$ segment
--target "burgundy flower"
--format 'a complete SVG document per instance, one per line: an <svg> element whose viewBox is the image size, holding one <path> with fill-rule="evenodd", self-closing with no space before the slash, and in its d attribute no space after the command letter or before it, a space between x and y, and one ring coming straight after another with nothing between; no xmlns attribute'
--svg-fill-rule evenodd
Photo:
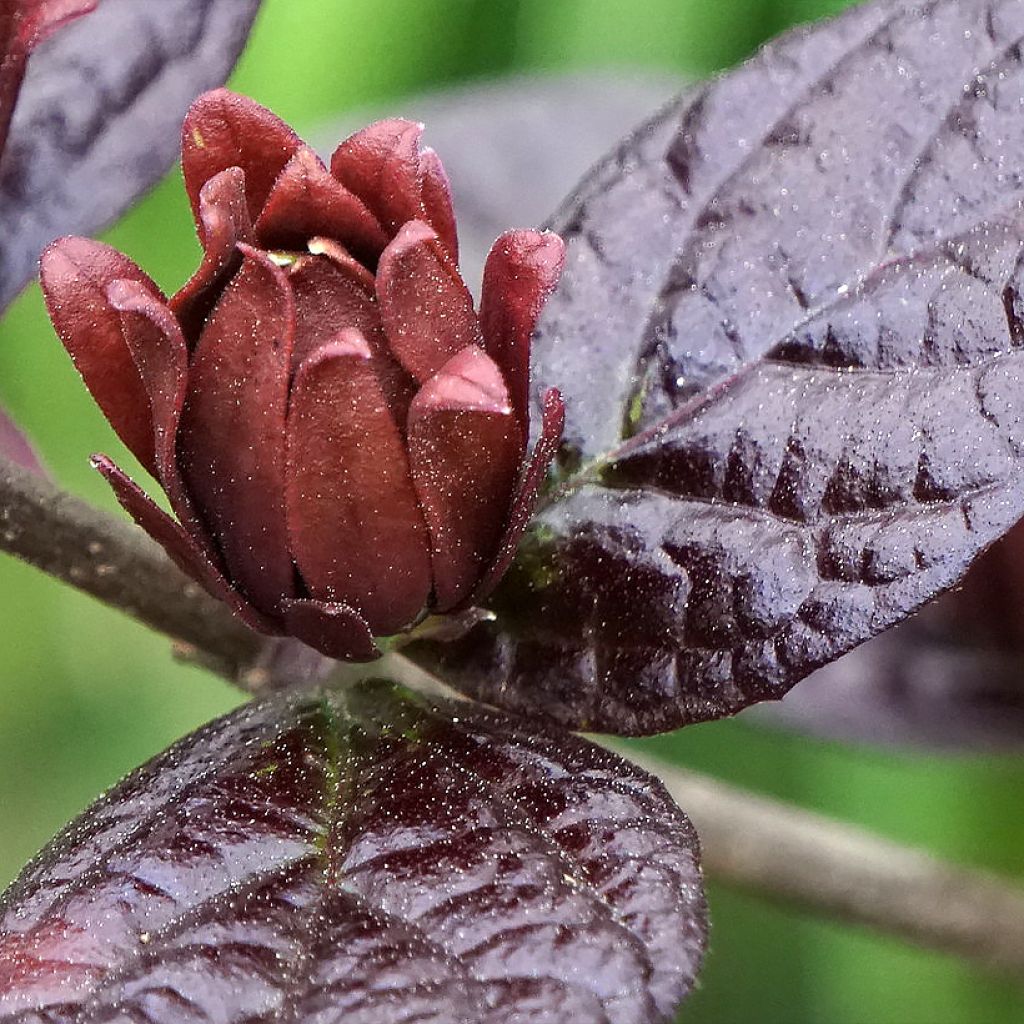
<svg viewBox="0 0 1024 1024"><path fill-rule="evenodd" d="M514 230L498 239L487 260L479 315L458 272L456 232L447 181L435 153L418 147L421 126L397 119L373 124L340 144L328 169L279 118L247 99L219 89L196 100L183 127L183 171L205 255L195 275L169 301L134 263L109 247L81 238L59 239L43 255L41 279L53 323L92 394L126 445L161 483L177 519L167 516L104 456L94 459L126 509L190 575L263 632L293 634L332 656L366 660L378 653L372 638L397 633L430 613L456 612L483 600L508 565L562 432L562 403L557 391L546 392L540 440L528 456L529 346L535 319L562 266L563 243L553 234Z"/></svg>

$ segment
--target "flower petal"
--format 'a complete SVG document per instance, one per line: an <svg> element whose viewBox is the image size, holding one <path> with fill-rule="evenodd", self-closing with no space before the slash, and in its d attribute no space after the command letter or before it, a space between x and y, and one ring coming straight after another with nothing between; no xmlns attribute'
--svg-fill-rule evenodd
<svg viewBox="0 0 1024 1024"><path fill-rule="evenodd" d="M202 262L196 272L170 300L170 307L179 320L190 348L194 348L206 319L224 286L241 264L241 255L237 247L239 243L250 243L253 239L253 230L247 204L244 173L239 167L231 167L210 178L200 189L197 220L199 237L204 251Z"/></svg>
<svg viewBox="0 0 1024 1024"><path fill-rule="evenodd" d="M331 174L367 204L391 235L405 223L415 219L422 220L434 228L453 262L457 265L458 257L457 233L449 183L437 154L429 147L419 153L419 140L424 128L421 124L402 119L388 119L368 126L341 143L332 156Z"/></svg>
<svg viewBox="0 0 1024 1024"><path fill-rule="evenodd" d="M289 533L296 564L311 595L318 600L343 602L360 611L375 635L391 634L413 621L425 605L430 589L430 565L426 532L417 502L401 437L375 373L370 346L358 332L347 329L331 344L319 347L300 367L293 386L288 424L287 499Z"/></svg>
<svg viewBox="0 0 1024 1024"><path fill-rule="evenodd" d="M120 314L123 331L149 397L153 423L156 474L178 519L209 560L217 561L216 548L184 485L177 459L177 435L187 390L188 370L188 351L179 324L167 306L152 297L142 286L130 281L118 280L107 287L107 294L112 306Z"/></svg>
<svg viewBox="0 0 1024 1024"><path fill-rule="evenodd" d="M515 555L518 545L534 511L538 493L560 444L565 422L565 409L561 394L556 388L545 391L542 403L542 430L522 474L513 499L506 526L496 556L477 586L466 601L467 605L480 603L488 597L507 570Z"/></svg>
<svg viewBox="0 0 1024 1024"><path fill-rule="evenodd" d="M406 223L382 254L377 273L377 293L381 316L390 349L402 365L422 384L436 374L446 362L468 345L482 344L479 322L473 307L472 297L432 228L420 220Z"/></svg>
<svg viewBox="0 0 1024 1024"><path fill-rule="evenodd" d="M182 168L187 191L198 223L201 186L227 168L238 167L243 170L250 219L255 222L277 178L301 143L294 131L270 111L248 98L223 88L203 93L191 106L182 127Z"/></svg>
<svg viewBox="0 0 1024 1024"><path fill-rule="evenodd" d="M521 460L522 436L498 367L482 349L472 344L449 361L417 394L410 407L408 426L408 448L412 476L430 536L436 610L445 612L470 595L483 572L495 557L506 523Z"/></svg>
<svg viewBox="0 0 1024 1024"><path fill-rule="evenodd" d="M353 279L363 284L367 293L373 295L375 291L375 275L363 264L354 257L345 247L335 240L324 236L312 236L306 244L307 249L311 254L326 256L349 272Z"/></svg>
<svg viewBox="0 0 1024 1024"><path fill-rule="evenodd" d="M322 345L334 342L342 329L353 328L363 336L371 350L374 373L386 396L395 422L403 425L415 386L412 379L390 354L382 328L379 310L373 294L374 279L359 263L338 258L341 254L334 248L322 249L324 254L301 258L287 271L296 301L296 335L292 366L297 368Z"/></svg>
<svg viewBox="0 0 1024 1024"><path fill-rule="evenodd" d="M405 222L422 216L418 141L423 129L422 125L403 119L389 119L372 124L349 137L338 146L331 158L331 174L346 188L363 200L389 233L393 234Z"/></svg>
<svg viewBox="0 0 1024 1024"><path fill-rule="evenodd" d="M343 604L317 601L306 599L290 599L283 602L284 620L288 633L329 657L348 662L365 662L375 660L381 653L374 643L372 634L365 620L353 609Z"/></svg>
<svg viewBox="0 0 1024 1024"><path fill-rule="evenodd" d="M529 397L529 370L531 337L544 302L557 283L564 264L564 244L559 236L550 232L515 230L501 235L491 248L484 270L480 316L485 348L501 369L509 390L524 436L528 435Z"/></svg>
<svg viewBox="0 0 1024 1024"><path fill-rule="evenodd" d="M366 335L383 336L379 312L372 289L372 277L368 281L359 271L326 255L310 255L298 258L286 271L296 301L296 332L292 366L296 368L321 345L332 341L341 329L351 326Z"/></svg>
<svg viewBox="0 0 1024 1024"><path fill-rule="evenodd" d="M158 479L166 486L165 479L169 476L177 480L175 440L179 420L184 403L188 370L188 352L178 323L169 309L137 281L118 279L107 286L106 293L110 305L120 315L121 329L147 394L154 434L154 458Z"/></svg>
<svg viewBox="0 0 1024 1024"><path fill-rule="evenodd" d="M277 614L281 599L294 593L294 574L287 544L284 504L285 426L295 316L292 294L284 273L263 253L242 245L243 265L224 292L198 342L189 375L189 389L179 431L178 458L188 489L221 548L230 578L264 614Z"/></svg>
<svg viewBox="0 0 1024 1024"><path fill-rule="evenodd" d="M131 479L105 456L96 454L91 460L93 465L109 483L121 505L142 529L160 545L176 565L214 597L224 601L250 627L264 633L279 633L280 629L245 601L196 543L185 529L156 505Z"/></svg>
<svg viewBox="0 0 1024 1024"><path fill-rule="evenodd" d="M434 229L454 264L458 266L458 247L457 228L452 199L449 179L437 154L432 148L426 147L420 155L420 181L423 213L421 218Z"/></svg>
<svg viewBox="0 0 1024 1024"><path fill-rule="evenodd" d="M321 235L337 239L370 265L374 264L389 240L380 224L364 203L335 179L312 150L304 146L298 149L275 182L256 224L256 233L261 245L270 249L303 249L311 237Z"/></svg>
<svg viewBox="0 0 1024 1024"><path fill-rule="evenodd" d="M116 279L134 280L162 302L163 298L156 286L130 259L108 246L82 238L66 237L51 244L42 254L40 278L47 306L57 333L94 398L120 438L147 470L155 476L153 421L148 395L123 333L120 315L111 306L106 293L106 286Z"/></svg>

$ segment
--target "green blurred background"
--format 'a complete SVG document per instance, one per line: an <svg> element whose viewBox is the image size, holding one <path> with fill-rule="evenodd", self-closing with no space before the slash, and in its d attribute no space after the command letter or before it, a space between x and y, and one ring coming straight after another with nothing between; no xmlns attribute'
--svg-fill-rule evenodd
<svg viewBox="0 0 1024 1024"><path fill-rule="evenodd" d="M838 0L340 0L268 0L232 84L275 109L304 133L345 109L373 105L402 113L401 97L448 83L533 70L640 68L703 75L735 63L788 24L827 15L846 5ZM124 773L200 723L236 705L240 696L200 670L171 662L166 641L8 558L0 561L0 696L0 882L6 883L51 834ZM785 911L711 883L712 943L700 990L681 1015L692 1022L780 1024L1017 1024L1024 1019L1024 994L1011 985L873 935ZM1020 813L1024 763L1008 758L946 758L881 752L771 733L734 721L701 726L648 742L661 754L755 789L785 798L966 862L1024 875L1024 822ZM53 336L34 287L16 303L0 326L0 398L31 433L56 475L67 487L109 508L114 503L86 462L91 451L104 450L132 465L87 396ZM168 289L182 282L197 258L181 185L174 174L106 237L140 261Z"/></svg>

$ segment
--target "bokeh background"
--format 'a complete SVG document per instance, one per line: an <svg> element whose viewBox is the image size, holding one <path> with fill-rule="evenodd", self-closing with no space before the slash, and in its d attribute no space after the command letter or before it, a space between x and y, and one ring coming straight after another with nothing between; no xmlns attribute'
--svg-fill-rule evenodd
<svg viewBox="0 0 1024 1024"><path fill-rule="evenodd" d="M233 82L308 133L348 110L368 107L401 114L403 97L450 84L517 73L610 68L702 76L730 66L791 23L823 17L846 6L841 0L365 0L268 0ZM199 669L172 662L166 640L5 557L0 568L0 879L4 884L57 829L119 777L194 727L237 704L241 696ZM681 1019L719 1024L1017 1024L1024 1019L1022 990L942 958L836 923L816 920L711 883L712 942L700 990L685 1008ZM1024 762L1010 757L942 757L835 744L764 730L740 718L644 742L677 762L917 844L959 861L1024 875ZM86 463L90 452L101 449L132 464L91 403L49 327L35 287L15 304L0 325L0 398L32 435L56 477L68 488L110 509L114 504ZM176 287L192 269L198 252L176 172L105 237L141 262L166 289Z"/></svg>

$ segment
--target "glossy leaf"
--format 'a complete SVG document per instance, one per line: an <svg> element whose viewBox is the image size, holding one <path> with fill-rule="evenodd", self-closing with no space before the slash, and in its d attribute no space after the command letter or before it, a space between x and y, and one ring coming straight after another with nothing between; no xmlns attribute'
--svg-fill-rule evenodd
<svg viewBox="0 0 1024 1024"><path fill-rule="evenodd" d="M433 706L391 684L370 682L347 691L284 698L243 708L186 739L127 779L79 818L25 870L0 903L0 1021L275 1021L392 1024L403 1021L577 1024L665 1021L691 985L702 955L706 923L694 832L657 781L617 757L565 733L526 731L515 719L461 705Z"/></svg>
<svg viewBox="0 0 1024 1024"><path fill-rule="evenodd" d="M827 24L787 35L741 69L678 101L643 127L596 170L550 225L568 241L565 276L542 315L535 382L564 389L567 417L562 482L493 604L498 620L480 625L460 643L419 652L467 692L501 706L596 730L639 734L729 714L759 700L780 698L801 677L897 622L958 580L974 556L1024 514L1020 459L1024 434L1022 246L1024 179L1009 170L1024 162L1023 6L1016 2L891 0L863 6Z"/></svg>
<svg viewBox="0 0 1024 1024"><path fill-rule="evenodd" d="M89 234L113 220L171 167L177 156L182 119L190 102L203 90L222 84L236 61L259 6L259 0L161 0L156 4L133 0L102 0L95 11L58 31L32 54L19 96L0 173L0 307L6 305L35 273L37 257L45 245L60 234Z"/></svg>
<svg viewBox="0 0 1024 1024"><path fill-rule="evenodd" d="M1019 524L974 562L961 587L930 604L904 623L814 673L779 703L752 709L752 720L827 737L883 745L899 744L951 752L984 751L1020 751L1024 746L1024 526Z"/></svg>

